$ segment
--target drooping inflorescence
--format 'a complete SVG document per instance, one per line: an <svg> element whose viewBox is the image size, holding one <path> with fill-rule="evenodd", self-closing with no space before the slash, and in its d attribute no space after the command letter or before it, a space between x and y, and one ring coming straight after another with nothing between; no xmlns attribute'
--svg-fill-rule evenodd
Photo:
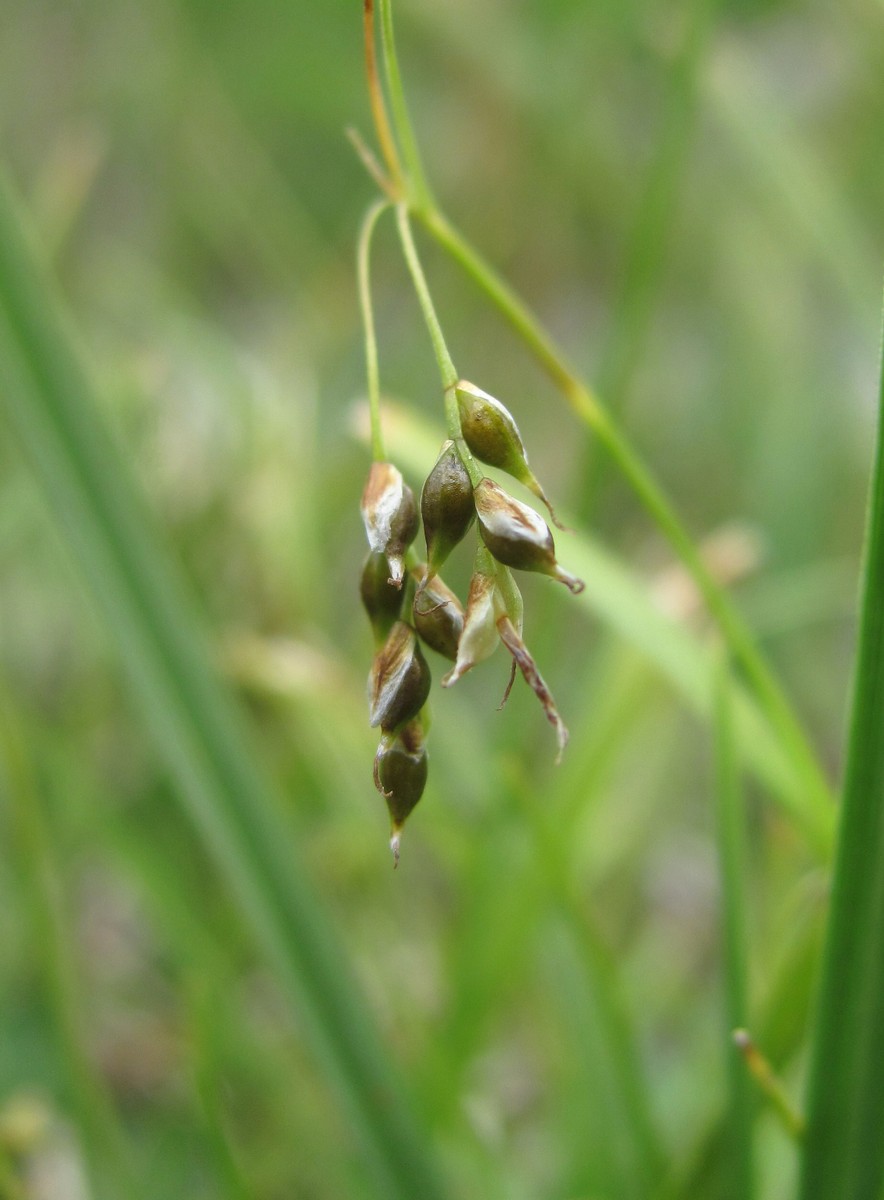
<svg viewBox="0 0 884 1200"><path fill-rule="evenodd" d="M421 648L422 643L454 664L440 682L447 689L503 644L512 656L512 672L504 702L518 669L537 696L557 736L560 757L569 736L550 692L522 638L523 600L510 568L546 574L579 593L584 583L558 565L552 533L538 513L509 494L478 469L475 458L511 474L550 506L529 466L520 434L511 413L497 400L464 380L452 388L461 427L446 441L423 486L419 503L427 555L422 560L413 547L420 526L414 496L394 464L374 461L362 497L362 514L370 549L363 568L360 591L373 631L376 649L368 684L370 725L382 732L374 762L374 782L387 801L391 824L391 849L398 866L402 826L422 796L428 774L426 702L431 688L430 670ZM478 532L474 568L465 607L438 574L448 557L476 522Z"/></svg>

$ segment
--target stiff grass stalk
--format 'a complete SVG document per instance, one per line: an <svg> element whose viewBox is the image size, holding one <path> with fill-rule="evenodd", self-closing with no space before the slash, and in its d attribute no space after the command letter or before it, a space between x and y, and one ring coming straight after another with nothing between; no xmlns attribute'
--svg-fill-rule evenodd
<svg viewBox="0 0 884 1200"><path fill-rule="evenodd" d="M299 1010L310 1047L341 1101L380 1196L405 1200L418 1196L437 1200L445 1193L404 1089L349 968L348 959L300 860L290 832L280 818L281 805L259 769L239 712L210 669L203 633L186 591L137 496L123 458L99 420L90 386L33 252L29 249L11 192L0 183L0 411L28 457L36 479L63 529L105 620L157 748L176 785L177 795L238 903L240 913Z"/></svg>
<svg viewBox="0 0 884 1200"><path fill-rule="evenodd" d="M816 1022L813 1033L807 1104L807 1128L801 1167L800 1200L867 1200L880 1196L884 1180L884 984L884 692L884 368L882 364L876 445L868 508L857 651L832 896Z"/></svg>

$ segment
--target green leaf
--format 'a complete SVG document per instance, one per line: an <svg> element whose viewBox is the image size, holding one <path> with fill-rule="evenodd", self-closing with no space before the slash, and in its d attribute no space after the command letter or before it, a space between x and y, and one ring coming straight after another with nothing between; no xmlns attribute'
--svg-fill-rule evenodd
<svg viewBox="0 0 884 1200"><path fill-rule="evenodd" d="M0 182L0 412L28 455L36 478L67 537L125 669L155 745L176 784L179 797L236 898L243 917L299 1009L310 1044L343 1101L372 1168L379 1195L409 1199L444 1195L423 1136L348 965L347 958L278 814L282 809L259 768L238 711L211 671L203 633L177 573L133 487L124 456L101 424L89 383L24 236L10 191Z"/></svg>
<svg viewBox="0 0 884 1200"><path fill-rule="evenodd" d="M817 1021L813 1038L800 1194L801 1200L868 1200L880 1196L884 1179L884 986L884 696L884 374L882 370L877 443L868 510L859 636L840 824Z"/></svg>

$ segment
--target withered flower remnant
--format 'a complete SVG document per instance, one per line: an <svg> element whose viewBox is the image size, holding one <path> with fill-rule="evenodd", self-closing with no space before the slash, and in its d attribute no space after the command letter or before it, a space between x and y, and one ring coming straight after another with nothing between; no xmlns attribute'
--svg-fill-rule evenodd
<svg viewBox="0 0 884 1200"><path fill-rule="evenodd" d="M493 569L489 570L477 569L471 578L463 629L458 645L455 666L441 679L442 687L450 687L476 664L491 656L500 641L496 621L507 612Z"/></svg>
<svg viewBox="0 0 884 1200"><path fill-rule="evenodd" d="M361 510L370 550L386 555L390 568L390 583L400 588L404 577L404 554L417 534L420 525L413 491L404 481L400 471L391 463L374 461L362 494Z"/></svg>
<svg viewBox="0 0 884 1200"><path fill-rule="evenodd" d="M491 479L484 477L473 491L480 532L483 541L497 561L512 568L546 574L563 583L575 594L581 592L585 586L583 582L563 569L556 560L553 536L545 521L531 508L512 497Z"/></svg>
<svg viewBox="0 0 884 1200"><path fill-rule="evenodd" d="M437 576L416 591L413 603L413 623L423 642L445 658L455 661L464 625L464 610L457 595ZM427 568L422 564L412 572L423 583Z"/></svg>
<svg viewBox="0 0 884 1200"><path fill-rule="evenodd" d="M497 629L500 637L513 657L514 669L517 665L525 680L534 692L541 704L548 720L555 730L558 742L557 764L561 761L562 755L569 738L568 730L558 712L552 693L539 671L520 634L508 616L502 616L497 623Z"/></svg>
<svg viewBox="0 0 884 1200"><path fill-rule="evenodd" d="M516 423L508 409L498 400L468 381L460 380L455 389L463 436L470 451L482 462L507 472L532 491L548 509L553 523L562 528L539 482L528 464L527 453Z"/></svg>
<svg viewBox="0 0 884 1200"><path fill-rule="evenodd" d="M421 510L427 547L428 569L422 585L426 585L439 570L451 552L467 533L476 515L473 499L473 492L468 473L453 441L448 440L444 445L437 461L424 484L421 495Z"/></svg>
<svg viewBox="0 0 884 1200"><path fill-rule="evenodd" d="M506 567L494 566L485 550L477 553L477 568L472 578L464 625L455 666L441 681L443 687L450 687L475 665L491 655L501 641L513 657L512 674L501 707L508 697L517 667L539 700L549 721L555 729L559 746L557 758L558 763L568 739L568 731L558 712L554 699L522 638L522 597Z"/></svg>
<svg viewBox="0 0 884 1200"><path fill-rule="evenodd" d="M380 726L384 732L391 732L416 716L426 701L430 690L431 680L430 671L419 645L415 630L407 622L397 621L393 626L384 644L375 656L369 677L368 687L370 727Z"/></svg>

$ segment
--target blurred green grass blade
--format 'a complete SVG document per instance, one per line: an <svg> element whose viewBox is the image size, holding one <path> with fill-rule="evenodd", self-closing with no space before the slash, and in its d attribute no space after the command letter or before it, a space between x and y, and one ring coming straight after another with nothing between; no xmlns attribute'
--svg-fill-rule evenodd
<svg viewBox="0 0 884 1200"><path fill-rule="evenodd" d="M10 697L0 680L0 766L4 774L13 835L13 848L19 862L31 938L63 1068L72 1112L76 1116L94 1196L108 1200L123 1195L138 1200L147 1196L132 1166L131 1153L104 1081L87 1053L84 1023L85 1008L78 984L71 921L65 909L58 867L59 856L52 844L43 795Z"/></svg>
<svg viewBox="0 0 884 1200"><path fill-rule="evenodd" d="M749 1073L730 1036L734 1029L747 1027L748 1021L747 917L745 824L734 735L732 704L732 683L726 652L722 649L715 661L713 711L715 757L716 827L719 859L721 944L724 963L724 1004L725 1026L723 1033L727 1054L729 1109L726 1124L728 1140L728 1196L736 1200L751 1200L754 1195L751 1090Z"/></svg>
<svg viewBox="0 0 884 1200"><path fill-rule="evenodd" d="M785 120L777 100L747 54L741 52L736 39L729 39L716 53L706 74L705 91L711 108L738 153L744 157L748 166L747 177L762 184L782 214L782 228L790 237L800 237L836 281L862 332L869 331L878 258L873 246L869 246L862 224L847 199L848 192L831 172L825 160L806 143L800 130Z"/></svg>
<svg viewBox="0 0 884 1200"><path fill-rule="evenodd" d="M344 1103L383 1197L438 1197L443 1194L429 1155L369 1013L352 978L346 957L300 864L274 797L254 760L237 711L212 674L202 636L181 583L132 487L128 468L98 419L89 385L24 238L10 191L0 182L0 408L30 458L36 476L65 531L131 681L156 746L176 782L181 799L239 903L244 918L298 1006L312 1048Z"/></svg>
<svg viewBox="0 0 884 1200"><path fill-rule="evenodd" d="M871 1200L880 1196L884 1182L884 888L884 370L882 366L876 450L868 510L858 645L836 860L818 1011L813 1036L800 1193L801 1200Z"/></svg>
<svg viewBox="0 0 884 1200"><path fill-rule="evenodd" d="M672 685L693 713L709 723L712 718L712 677L709 651L686 625L667 615L655 602L647 581L589 534L580 530L560 536L559 553L564 564L587 583L585 590L576 601L641 653ZM802 765L786 752L757 703L744 687L734 684L732 700L737 743L742 759L800 825L814 849L823 859L830 853L835 811L815 790L809 789ZM387 403L385 407L385 439L394 459L420 478L434 460L441 437L427 423Z"/></svg>

